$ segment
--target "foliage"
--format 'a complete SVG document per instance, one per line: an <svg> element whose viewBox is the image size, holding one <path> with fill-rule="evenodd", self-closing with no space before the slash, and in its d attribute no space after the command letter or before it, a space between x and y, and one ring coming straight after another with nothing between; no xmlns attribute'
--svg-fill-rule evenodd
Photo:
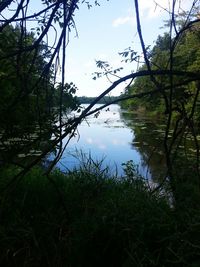
<svg viewBox="0 0 200 267"><path fill-rule="evenodd" d="M34 44L36 40L34 34L26 31L22 32L20 28L7 25L0 34L1 43L0 44L0 59L2 63L0 66L0 85L1 89L0 94L0 131L1 135L0 143L1 155L0 160L2 163L16 161L18 154L26 153L30 150L40 150L44 146L39 142L47 142L54 131L55 125L58 120L58 109L60 106L63 113L68 109L74 110L78 109L78 102L75 96L77 88L73 83L63 85L59 84L55 84L53 77L54 67L48 68L48 59L52 55L46 43L41 43L36 50L30 51L23 51L25 48ZM14 55L18 49L22 49L18 54Z"/></svg>
<svg viewBox="0 0 200 267"><path fill-rule="evenodd" d="M78 90L76 86L72 82L68 84L63 85L65 86L63 87L61 83L60 83L56 86L54 96L55 96L54 103L54 107L59 107L61 103L61 108L63 111L70 110L77 110L79 107L79 102L77 96L75 95L77 90Z"/></svg>
<svg viewBox="0 0 200 267"><path fill-rule="evenodd" d="M46 59L48 56L48 51L45 45L41 45L35 53L25 53L21 52L19 56L11 56L17 50L19 45L23 48L34 43L34 36L30 33L25 33L22 37L19 27L13 28L12 26L8 26L0 33L0 37L2 41L0 44L0 56L1 60L0 73L1 77L0 84L1 88L0 97L0 110L1 120L0 129L6 129L6 135L10 135L14 130L16 135L16 126L13 130L13 125L18 125L19 128L26 128L26 126L30 126L30 120L33 124L40 120L44 123L45 122L44 117L50 117L48 106L48 103L51 102L51 76L49 72L45 78L40 81L40 83L35 84L40 77L41 68L42 70L46 63ZM39 119L39 114L41 115Z"/></svg>
<svg viewBox="0 0 200 267"><path fill-rule="evenodd" d="M48 177L44 176L42 170L37 168L32 169L12 190L1 194L1 202L0 245L1 249L0 264L6 266L111 266L197 266L199 262L199 228L197 224L200 213L195 213L182 223L178 218L178 214L174 214L173 208L169 205L165 197L157 193L152 194L150 189L142 182L138 184L139 178L129 180L125 179L116 180L101 171L93 173L86 166L65 175L56 170ZM17 170L10 168L1 172L0 181L1 190Z"/></svg>
<svg viewBox="0 0 200 267"><path fill-rule="evenodd" d="M10 153L5 157L1 155L0 163L15 162L15 168L2 168L0 174L0 219L0 262L2 266L182 266L199 266L199 260L199 208L197 204L199 199L199 143L197 138L199 114L199 21L190 24L190 13L177 27L173 9L170 24L170 33L159 36L152 50L145 47L142 38L138 9L138 0L134 1L136 9L137 24L145 62L138 72L120 78L118 74L122 68L112 69L106 60L96 62L101 71L94 74L94 78L105 76L112 84L83 111L78 118L65 119L66 109L71 108L77 110L79 106L74 97L76 90L74 84L65 84L65 49L68 42L67 36L72 29L76 30L73 13L79 8L80 3L84 3L91 9L91 1L68 1L42 0L42 10L35 14L30 13L30 1L15 1L9 0L0 2L0 12L3 11L0 28L0 37L2 41L0 45L0 115L2 119L0 123L1 152L7 149ZM143 107L149 112L165 113L168 117L165 135L163 139L168 172L165 178L169 180L171 198L167 198L166 188L153 192L139 175L131 161L125 164L125 177L118 179L109 176L106 170L99 169L99 164L86 166L64 175L56 171L45 176L42 169L32 167L54 148L59 150L56 160L62 155L62 140L68 136L67 143L74 134L79 123L91 113L93 106L107 95L118 85L130 79L135 79L133 86L127 88L124 97L129 99L124 105L129 105L131 109ZM187 135L191 136L193 147L197 153L194 169L189 165L187 173L182 173L180 166L192 161L185 161L187 155L177 155L181 145L187 144ZM39 155L27 165L24 159L20 162L14 157L21 153L26 156L23 145L28 142L26 148L29 153L31 149L40 148ZM126 62L140 62L140 57L131 47L122 54ZM44 40L52 33L51 29L55 29L55 42L46 44ZM29 33L26 27L34 20L39 24ZM56 73L61 69L61 83L56 84ZM137 100L131 100L135 93L139 96ZM182 71L180 77L173 74ZM110 80L110 76L116 79L114 83ZM14 5L10 14L10 4ZM10 151L10 145L13 141L14 145ZM95 5L99 5L98 1L93 1ZM43 139L49 144L42 144ZM168 138L171 132L173 138ZM192 1L194 6L197 1ZM190 76L185 75L190 71Z"/></svg>
<svg viewBox="0 0 200 267"><path fill-rule="evenodd" d="M185 14L184 21L182 16L176 19L172 18L169 22L170 30L162 36L158 36L154 46L150 51L143 49L145 63L140 67L139 72L149 71L149 76L142 75L137 77L131 86L127 88L123 96L126 100L121 105L126 108L138 112L138 114L142 112L147 115L154 115L154 119L157 119L155 115L162 117L164 125L164 129L161 134L157 131L154 136L154 132L137 131L137 127L135 127L135 141L143 141L147 142L147 137L149 133L151 138L162 144L162 153L157 155L162 161L163 157L166 165L165 175L162 175L161 187L164 188L164 184L171 187L173 205L175 206L177 215L184 218L190 215L196 207L195 203L199 202L200 196L198 188L200 187L199 163L199 134L200 130L199 125L199 97L200 87L199 82L192 79L188 79L186 73L191 72L199 74L199 67L200 61L199 54L200 50L199 47L200 40L199 13L193 14L191 9L191 14ZM161 145L153 147L150 153L143 149L143 156L148 161L152 160L152 155ZM152 74L154 70L159 71L168 70L170 74L161 76ZM173 71L184 71L186 74L180 77L172 75ZM195 16L196 20L194 24L190 19ZM142 42L142 36L140 35L141 44Z"/></svg>
<svg viewBox="0 0 200 267"><path fill-rule="evenodd" d="M179 70L199 72L199 65L200 59L199 55L200 51L199 46L200 41L199 36L199 23L185 32L176 44L174 48L172 47L173 39L171 39L170 34L165 32L163 36L158 36L154 46L148 53L148 55L152 70L170 69L171 67L175 70ZM171 86L170 78L166 75L161 77L156 77L156 84L160 91L160 94L154 95L150 93L145 97L130 99L122 103L122 106L133 110L137 110L141 107L145 108L147 112L156 112L163 115L169 112L168 107L170 100L170 94L166 91L164 89ZM173 78L173 97L172 110L179 112L184 112L183 109L189 111L194 99L195 92L198 90L196 84L194 83L179 85L183 81L178 78ZM155 83L150 75L144 77L137 77L132 86L128 87L125 92L125 96L130 96L141 93L151 91L155 88ZM140 71L147 69L146 63L140 67Z"/></svg>

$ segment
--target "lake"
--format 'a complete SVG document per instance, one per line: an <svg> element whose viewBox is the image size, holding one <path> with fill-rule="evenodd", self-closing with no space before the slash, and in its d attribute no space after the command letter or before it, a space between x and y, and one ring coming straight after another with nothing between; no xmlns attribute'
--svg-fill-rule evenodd
<svg viewBox="0 0 200 267"><path fill-rule="evenodd" d="M121 109L119 105L112 105L107 108L102 110L97 118L93 115L84 120L78 128L78 134L71 141L64 152L62 157L56 166L63 171L71 170L75 167L78 167L81 159L86 160L90 155L94 161L101 161L103 158L103 166L109 165L111 172L116 172L116 167L118 175L123 175L123 168L122 163L132 160L137 166L138 172L146 178L150 178L152 175L157 176L163 175L164 156L161 147L161 140L158 133L162 133L158 127L158 123L152 122L148 119L144 117L141 118L134 114ZM53 160L53 154L51 154L49 160ZM100 104L93 107L96 108L100 106ZM84 109L88 105L82 105ZM62 144L65 145L66 141L65 139Z"/></svg>

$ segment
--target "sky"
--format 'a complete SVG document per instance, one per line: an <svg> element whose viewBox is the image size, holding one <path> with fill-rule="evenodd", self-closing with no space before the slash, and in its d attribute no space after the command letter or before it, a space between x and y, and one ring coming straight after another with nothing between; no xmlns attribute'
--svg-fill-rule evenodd
<svg viewBox="0 0 200 267"><path fill-rule="evenodd" d="M78 38L73 31L70 36L70 41L67 50L66 73L65 77L67 82L74 82L78 88L77 95L96 96L103 92L111 84L105 77L94 80L92 79L94 71L101 71L96 66L95 60L99 60L108 61L113 68L123 67L125 69L117 74L121 76L127 75L136 70L136 64L126 64L122 62L122 58L118 53L123 51L127 48L130 47L140 55L141 53L140 43L137 34L136 21L133 0L101 0L99 6L88 9L85 5L81 5L79 10L75 12L75 20L78 33ZM141 21L143 35L146 46L150 45L152 47L158 35L164 33L163 25L163 21L169 19L169 14L163 8L169 9L169 0L157 0L158 5L156 5L154 0L139 0L139 6ZM119 95L125 89L125 83L114 90L111 95ZM191 4L191 0L184 0L181 5L185 9ZM116 80L112 78L112 81Z"/></svg>
<svg viewBox="0 0 200 267"><path fill-rule="evenodd" d="M141 55L141 49L139 39L137 33L137 29L134 5L134 0L98 0L101 6L94 6L88 10L87 4L80 4L74 15L74 20L76 24L77 32L72 30L69 36L69 43L66 49L66 61L65 82L72 82L78 87L77 96L98 96L112 84L105 77L94 80L92 73L101 71L96 66L96 60L106 61L115 69L123 66L123 70L116 74L122 77L129 74L137 69L137 63L130 64L122 62L122 57L118 54L129 47L138 53L137 55ZM169 20L169 15L165 9L169 10L171 0L138 0L143 37L145 42L146 47L150 45L152 47L159 34L164 34L162 33L167 30L162 28L164 20ZM30 14L42 9L41 0L31 0ZM194 0L176 0L178 7L187 10ZM125 90L126 84L122 84L112 91L111 95L118 95ZM54 31L49 33L48 38L54 40ZM87 0L94 4L95 0ZM199 6L200 0L195 0ZM117 79L112 77L111 82ZM31 22L28 27L31 29ZM58 73L58 82L60 78ZM7 14L9 18L11 16Z"/></svg>

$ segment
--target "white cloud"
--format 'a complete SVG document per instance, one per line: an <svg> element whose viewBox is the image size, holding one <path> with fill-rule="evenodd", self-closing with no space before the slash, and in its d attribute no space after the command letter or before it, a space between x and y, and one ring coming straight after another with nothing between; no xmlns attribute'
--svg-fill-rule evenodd
<svg viewBox="0 0 200 267"><path fill-rule="evenodd" d="M165 9L166 10L169 10L170 7L169 0L140 0L138 4L141 18L151 19L156 18L162 15L164 11L166 13ZM133 14L132 13L132 8L129 8L128 11L128 15L126 16L122 16L117 18L112 22L112 26L115 27L119 27L119 26L127 24L132 25L136 25L136 21ZM186 0L184 1L188 1L190 0ZM170 0L171 3L172 0Z"/></svg>
<svg viewBox="0 0 200 267"><path fill-rule="evenodd" d="M156 18L163 15L163 14L167 14L167 10L168 12L172 7L172 0L140 0L139 3L140 16L149 19ZM176 12L181 9L188 9L191 4L191 0L179 0L178 2L177 0L176 9L175 7Z"/></svg>
<svg viewBox="0 0 200 267"><path fill-rule="evenodd" d="M113 139L112 142L113 145L118 145L119 144L119 140L117 139Z"/></svg>
<svg viewBox="0 0 200 267"><path fill-rule="evenodd" d="M106 150L106 146L104 144L100 144L99 143L98 148L102 150Z"/></svg>
<svg viewBox="0 0 200 267"><path fill-rule="evenodd" d="M92 138L88 137L90 138L86 138L86 142L89 144L93 144L94 143Z"/></svg>
<svg viewBox="0 0 200 267"><path fill-rule="evenodd" d="M155 0L157 1L151 0L140 0L139 3L139 8L141 16L146 18L151 19L160 16L163 9L161 7L169 9L168 8L168 0Z"/></svg>
<svg viewBox="0 0 200 267"><path fill-rule="evenodd" d="M130 15L128 15L124 17L120 17L116 19L112 22L112 26L115 27L117 27L125 24L134 25L135 23L134 17Z"/></svg>

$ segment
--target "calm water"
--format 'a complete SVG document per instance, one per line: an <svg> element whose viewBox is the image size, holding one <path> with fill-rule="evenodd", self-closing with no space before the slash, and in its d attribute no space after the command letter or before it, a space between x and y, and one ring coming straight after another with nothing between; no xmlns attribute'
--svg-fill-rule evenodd
<svg viewBox="0 0 200 267"><path fill-rule="evenodd" d="M142 120L134 115L121 110L118 105L111 105L108 110L102 110L97 118L92 115L78 127L78 135L72 139L70 143L67 147L61 159L57 165L62 171L66 171L68 169L72 169L80 164L80 154L82 154L82 158L86 159L90 155L94 160L99 161L103 159L104 165L109 165L112 171L118 170L119 175L123 174L123 170L122 163L132 160L136 165L137 163L139 173L146 177L150 178L154 170L153 165L162 164L162 159L161 152L157 153L153 153L155 150L154 145L149 144L153 142L148 139L152 139L153 128L152 123L148 126L149 121L143 118ZM150 154L156 154L158 159L157 160ZM101 105L96 105L95 108L96 108ZM152 160L148 160L150 156ZM64 139L64 144L67 142ZM156 134L157 129L155 129Z"/></svg>

